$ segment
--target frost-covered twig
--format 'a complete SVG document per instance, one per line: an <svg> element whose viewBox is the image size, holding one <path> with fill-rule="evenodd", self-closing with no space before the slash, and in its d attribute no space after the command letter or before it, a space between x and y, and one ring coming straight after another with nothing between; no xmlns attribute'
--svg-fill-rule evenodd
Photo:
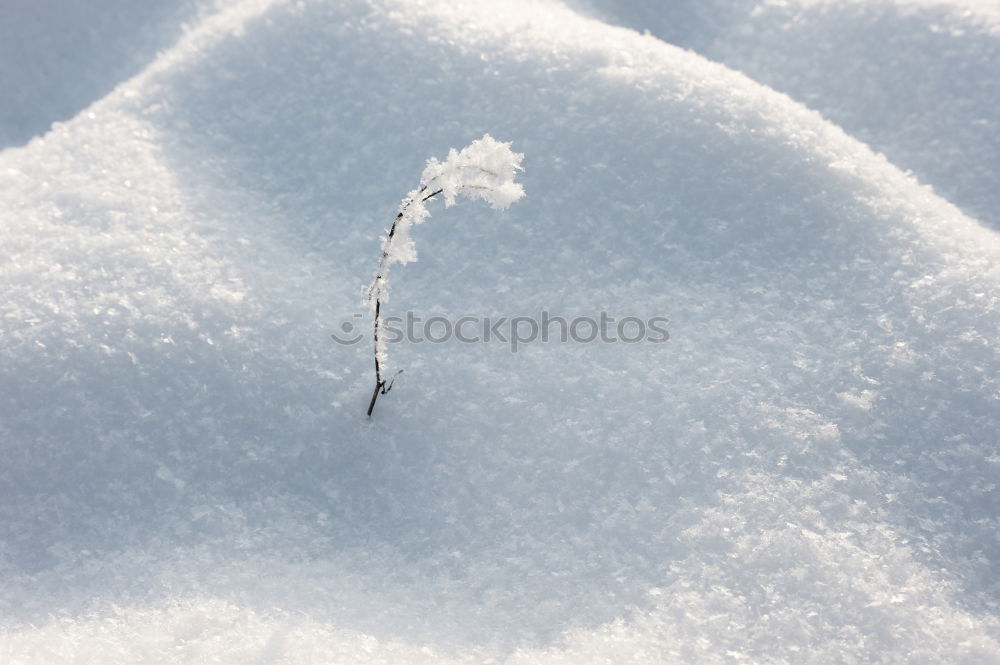
<svg viewBox="0 0 1000 665"><path fill-rule="evenodd" d="M462 193L470 199L481 198L497 209L504 209L524 195L523 187L514 181L517 170L521 170L522 154L511 152L510 143L499 142L487 134L460 151L451 149L444 163L430 157L422 174L420 187L410 192L401 203L399 211L383 242L382 253L373 281L367 290L366 302L373 313L373 339L376 382L367 413L370 418L379 395L388 393L401 370L387 380L388 355L385 340L380 334L382 323L382 304L388 300L388 281L389 269L393 263L405 264L416 260L416 250L409 232L413 225L423 222L429 215L424 203L443 193L446 207L454 204L457 196Z"/></svg>

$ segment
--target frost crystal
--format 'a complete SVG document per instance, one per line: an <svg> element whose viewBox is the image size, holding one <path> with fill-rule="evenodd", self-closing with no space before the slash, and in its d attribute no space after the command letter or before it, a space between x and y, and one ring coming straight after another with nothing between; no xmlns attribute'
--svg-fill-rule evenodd
<svg viewBox="0 0 1000 665"><path fill-rule="evenodd" d="M373 280L367 291L366 303L374 315L374 345L376 372L376 396L379 390L388 391L383 376L388 360L385 339L378 334L382 322L380 310L381 304L388 300L388 268L395 263L405 264L417 259L416 249L409 232L413 225L421 223L430 216L424 204L435 196L443 195L446 207L454 204L458 195L463 194L471 199L483 199L496 209L504 209L525 195L522 185L514 181L517 171L521 169L522 154L512 152L510 143L500 142L486 134L460 151L451 149L445 162L430 158L422 174L420 187L410 192L402 201L396 218L383 242L381 258Z"/></svg>

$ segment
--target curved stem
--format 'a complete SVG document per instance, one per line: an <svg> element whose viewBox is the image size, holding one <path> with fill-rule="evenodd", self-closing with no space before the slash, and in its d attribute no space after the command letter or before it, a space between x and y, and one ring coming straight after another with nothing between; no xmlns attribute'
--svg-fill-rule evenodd
<svg viewBox="0 0 1000 665"><path fill-rule="evenodd" d="M396 231L398 223L404 216L408 207L413 204L414 199L411 199L404 204L403 208L396 216L385 241L377 272L374 280L368 291L369 301L374 297L379 283L383 281L387 267L386 263L389 256L389 248ZM421 204L442 193L444 189L439 189L431 193L421 199ZM428 186L424 185L418 191L418 196L426 190Z"/></svg>
<svg viewBox="0 0 1000 665"><path fill-rule="evenodd" d="M399 222L415 199L410 199L396 217L390 229L383 247L383 250L376 276L368 292L369 301L374 297L375 303L375 309L373 329L373 343L376 383L368 409L367 416L371 417L379 394L386 394L391 387L391 383L386 388L386 382L382 375L382 369L378 354L379 344L379 331L381 320L380 312L381 308L381 291L380 284L384 282L390 246ZM439 189L419 199L422 203L442 193L444 189ZM427 190L427 186L423 185L418 192L417 197Z"/></svg>

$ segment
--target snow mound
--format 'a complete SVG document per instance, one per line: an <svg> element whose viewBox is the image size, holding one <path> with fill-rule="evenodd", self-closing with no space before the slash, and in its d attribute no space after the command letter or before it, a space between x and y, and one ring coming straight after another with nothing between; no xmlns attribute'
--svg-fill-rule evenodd
<svg viewBox="0 0 1000 665"><path fill-rule="evenodd" d="M202 21L140 74L28 146L0 152L0 355L0 652L12 663L350 663L995 662L1000 659L997 491L1000 363L992 340L1000 324L1000 248L989 230L816 113L732 70L657 39L583 17L555 2L239 2ZM372 386L371 344L337 345L330 333L356 323L357 301L400 197L427 159L490 132L523 155L525 199L502 214L477 204L438 209L433 223L414 229L422 259L394 272L392 308L427 317L551 315L669 317L669 343L550 343L400 344L391 351L407 371L370 421L364 415Z"/></svg>
<svg viewBox="0 0 1000 665"><path fill-rule="evenodd" d="M0 88L5 102L0 105L0 148L23 144L33 137L47 132L53 122L68 120L85 107L109 93L117 83L139 72L155 58L158 52L171 46L183 33L185 25L212 11L214 0L159 0L155 2L135 2L131 0L6 0L0 7L0 63Z"/></svg>
<svg viewBox="0 0 1000 665"><path fill-rule="evenodd" d="M816 110L905 169L991 228L1000 230L1000 120L996 112L1000 100L1000 5L990 0L801 0L781 1L721 0L662 3L645 0L570 0L575 4L610 21L639 29L728 65Z"/></svg>

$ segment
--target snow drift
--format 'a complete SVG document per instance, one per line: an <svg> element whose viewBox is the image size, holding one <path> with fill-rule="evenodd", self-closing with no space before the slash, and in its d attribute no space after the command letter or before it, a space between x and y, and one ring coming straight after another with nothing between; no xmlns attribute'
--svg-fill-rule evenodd
<svg viewBox="0 0 1000 665"><path fill-rule="evenodd" d="M560 4L531 2L261 2L234 3L196 25L134 78L27 146L0 152L2 356L0 398L0 654L13 663L132 662L510 662L996 662L1000 657L997 482L1000 366L993 339L1000 324L997 235L817 113L733 70L657 39L581 16ZM328 333L351 318L397 201L428 157L488 133L508 139L523 157L525 199L502 216L484 206L455 206L415 230L423 255L394 286L393 305L426 314L667 316L669 344L532 344L514 355L502 344L401 345L392 352L408 372L372 423L363 414L371 390L370 346L336 346Z"/></svg>
<svg viewBox="0 0 1000 665"><path fill-rule="evenodd" d="M730 66L816 110L905 169L994 230L1000 228L1000 190L995 183L1000 162L1000 122L995 111L1000 100L1000 5L990 0L795 0L789 1L705 0L664 3L645 0L572 0L605 19L645 31Z"/></svg>

